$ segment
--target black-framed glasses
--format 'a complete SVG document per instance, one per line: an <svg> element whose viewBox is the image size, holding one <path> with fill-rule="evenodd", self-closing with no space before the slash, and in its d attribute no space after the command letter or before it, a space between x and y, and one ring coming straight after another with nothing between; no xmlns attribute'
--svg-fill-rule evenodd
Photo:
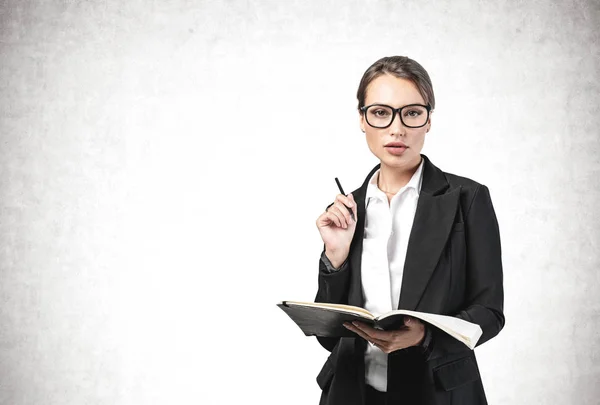
<svg viewBox="0 0 600 405"><path fill-rule="evenodd" d="M410 104L396 109L390 106L383 104L371 104L371 105L360 107L369 125L375 128L386 128L391 125L397 112L403 125L409 128L419 128L425 126L428 120L431 109L431 105L414 104Z"/></svg>

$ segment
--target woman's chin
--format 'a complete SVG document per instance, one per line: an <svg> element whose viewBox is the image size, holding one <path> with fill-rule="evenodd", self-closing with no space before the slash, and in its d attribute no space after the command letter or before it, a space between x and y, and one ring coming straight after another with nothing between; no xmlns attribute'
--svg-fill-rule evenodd
<svg viewBox="0 0 600 405"><path fill-rule="evenodd" d="M413 154L407 149L403 154L399 155L395 155L391 154L384 150L382 154L379 157L381 163L387 166L391 167L395 167L399 168L406 167L406 165L414 159Z"/></svg>

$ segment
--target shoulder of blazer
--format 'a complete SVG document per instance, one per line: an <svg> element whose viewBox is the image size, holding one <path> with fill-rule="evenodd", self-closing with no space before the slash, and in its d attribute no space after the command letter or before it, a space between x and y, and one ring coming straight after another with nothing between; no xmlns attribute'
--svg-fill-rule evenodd
<svg viewBox="0 0 600 405"><path fill-rule="evenodd" d="M451 189L461 187L464 189L473 190L473 191L482 186L482 184L472 179L447 172L443 172L444 175L449 184Z"/></svg>
<svg viewBox="0 0 600 405"><path fill-rule="evenodd" d="M485 185L474 180L463 176L456 175L451 173L443 172L444 175L449 185L449 191L460 187L461 191L460 202L463 209L463 213L468 213L476 195L478 191L481 187L485 187Z"/></svg>

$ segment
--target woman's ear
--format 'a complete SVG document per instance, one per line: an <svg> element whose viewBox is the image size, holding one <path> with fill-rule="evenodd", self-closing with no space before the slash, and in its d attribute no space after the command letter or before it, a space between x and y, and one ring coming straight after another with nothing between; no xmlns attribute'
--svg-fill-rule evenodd
<svg viewBox="0 0 600 405"><path fill-rule="evenodd" d="M365 124L364 115L359 113L359 124L362 132L365 133Z"/></svg>
<svg viewBox="0 0 600 405"><path fill-rule="evenodd" d="M428 122L426 132L429 132L431 128L431 113L428 119Z"/></svg>

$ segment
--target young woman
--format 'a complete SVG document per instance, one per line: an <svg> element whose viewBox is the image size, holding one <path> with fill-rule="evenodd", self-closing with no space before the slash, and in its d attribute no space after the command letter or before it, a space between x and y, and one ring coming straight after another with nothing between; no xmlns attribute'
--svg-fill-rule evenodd
<svg viewBox="0 0 600 405"><path fill-rule="evenodd" d="M364 73L357 92L360 126L366 137L368 147L380 162L367 176L362 186L346 196L339 194L316 221L324 246L319 265L317 302L341 303L364 307L373 313L380 314L398 308L454 316L480 325L483 333L477 345L482 344L498 334L504 325L503 304L503 280L499 229L488 187L473 180L442 171L421 153L426 135L431 128L435 99L429 75L419 63L406 57L395 56L379 59ZM424 324L415 318L406 318L404 326L395 330L381 331L360 323L345 325L357 336L349 338L318 338L321 345L331 352L317 378L322 394L320 404L336 405L363 404L487 404L474 351L435 327Z"/></svg>

